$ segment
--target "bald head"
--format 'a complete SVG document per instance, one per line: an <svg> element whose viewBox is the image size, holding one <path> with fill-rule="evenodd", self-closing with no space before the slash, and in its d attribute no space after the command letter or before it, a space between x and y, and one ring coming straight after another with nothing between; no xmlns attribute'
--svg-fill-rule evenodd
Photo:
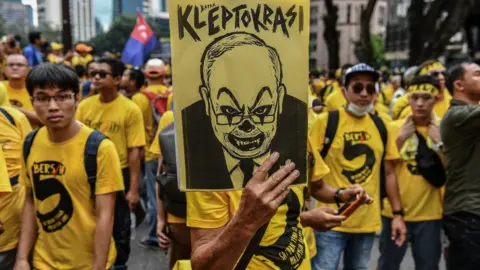
<svg viewBox="0 0 480 270"><path fill-rule="evenodd" d="M20 54L12 54L7 57L6 62L6 68L5 72L8 79L11 80L24 80L26 77L29 70L28 62L24 55Z"/></svg>
<svg viewBox="0 0 480 270"><path fill-rule="evenodd" d="M252 34L244 32L235 32L217 38L211 43L207 47L202 57L201 66L201 74L202 84L209 89L212 70L214 65L218 59L227 54L230 55L240 51L257 51L257 53L246 54L248 58L249 54L251 58L249 60L252 66L266 63L257 58L259 56L258 52L263 50L268 58L267 62L271 62L271 68L277 82L277 86L280 86L282 82L282 69L279 55L275 49L269 46L262 40L258 37ZM225 61L231 63L235 65L233 61Z"/></svg>

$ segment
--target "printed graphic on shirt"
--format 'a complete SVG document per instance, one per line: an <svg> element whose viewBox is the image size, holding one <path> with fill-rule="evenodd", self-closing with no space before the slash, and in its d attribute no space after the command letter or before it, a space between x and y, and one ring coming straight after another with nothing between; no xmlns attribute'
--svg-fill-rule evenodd
<svg viewBox="0 0 480 270"><path fill-rule="evenodd" d="M36 211L36 215L40 222L44 231L50 233L60 230L69 222L73 214L73 203L69 193L63 185L56 177L64 175L67 169L63 164L56 161L44 161L40 162L35 162L31 168L33 180L33 188L36 199L41 203L46 200L53 200L53 196L58 196L58 203L56 207L46 212Z"/></svg>
<svg viewBox="0 0 480 270"><path fill-rule="evenodd" d="M93 129L95 129L105 134L117 133L121 131L121 126L119 122L113 121L101 121L97 122L90 120L86 120L85 123L88 126Z"/></svg>
<svg viewBox="0 0 480 270"><path fill-rule="evenodd" d="M342 174L353 184L360 184L366 181L372 173L373 168L375 164L376 160L374 152L371 147L364 143L370 140L372 136L366 131L360 131L356 132L349 132L344 134L344 147L343 154L346 160L352 161L358 158L364 157L365 162L361 166L354 170L349 170L343 169Z"/></svg>

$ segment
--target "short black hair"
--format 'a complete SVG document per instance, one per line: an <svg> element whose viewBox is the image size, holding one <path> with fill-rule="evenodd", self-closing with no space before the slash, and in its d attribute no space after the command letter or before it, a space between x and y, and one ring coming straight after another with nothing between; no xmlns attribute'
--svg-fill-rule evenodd
<svg viewBox="0 0 480 270"><path fill-rule="evenodd" d="M74 67L75 73L76 71L77 76L81 78L81 77L85 76L86 72L86 68L82 65L77 65Z"/></svg>
<svg viewBox="0 0 480 270"><path fill-rule="evenodd" d="M465 72L465 66L470 63L466 62L462 62L454 65L449 68L447 72L446 79L446 86L449 92L453 95L454 91L454 83L456 80L463 79Z"/></svg>
<svg viewBox="0 0 480 270"><path fill-rule="evenodd" d="M30 95L33 96L33 92L34 88L53 88L58 87L62 91L66 91L70 90L77 95L79 92L79 78L71 68L67 68L65 65L59 64L46 63L37 66L32 69L27 76L26 81L26 87Z"/></svg>
<svg viewBox="0 0 480 270"><path fill-rule="evenodd" d="M42 35L41 32L35 31L34 32L30 32L28 36L30 44L34 44L36 40L40 39Z"/></svg>
<svg viewBox="0 0 480 270"><path fill-rule="evenodd" d="M117 59L107 58L102 58L98 60L97 63L102 64L108 64L111 68L112 75L115 77L122 76L122 75L126 68L123 62Z"/></svg>
<svg viewBox="0 0 480 270"><path fill-rule="evenodd" d="M144 73L140 70L136 68L131 68L130 71L130 80L135 80L136 82L136 88L139 89L144 85L145 81L145 77Z"/></svg>

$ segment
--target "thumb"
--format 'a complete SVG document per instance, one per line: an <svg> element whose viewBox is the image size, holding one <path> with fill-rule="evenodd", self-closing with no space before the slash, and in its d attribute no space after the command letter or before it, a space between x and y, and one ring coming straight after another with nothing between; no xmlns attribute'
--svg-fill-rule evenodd
<svg viewBox="0 0 480 270"><path fill-rule="evenodd" d="M321 208L317 208L321 211L325 212L325 213L334 215L338 214L338 211L328 207L319 207Z"/></svg>

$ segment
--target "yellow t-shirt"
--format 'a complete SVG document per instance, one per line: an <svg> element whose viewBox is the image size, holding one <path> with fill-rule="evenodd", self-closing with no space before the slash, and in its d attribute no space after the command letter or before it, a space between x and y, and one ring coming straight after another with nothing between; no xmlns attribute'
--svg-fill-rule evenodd
<svg viewBox="0 0 480 270"><path fill-rule="evenodd" d="M359 118L348 115L344 108L339 111L339 120L338 127L335 138L333 140L327 156L325 162L332 172L323 178L327 184L334 188L348 187L354 184L361 184L369 195L373 198L376 203L369 205L363 205L339 227L333 229L336 231L352 233L371 233L381 230L380 207L380 170L381 166L380 162L384 148L380 134L372 119L368 116ZM328 113L323 113L319 117L310 131L309 138L310 143L314 156L320 156L320 153L323 148L328 117ZM387 146L385 160L392 160L398 159L398 153L396 150L394 135L388 134ZM317 202L317 206L327 206L332 208L336 208L336 204L328 204ZM390 133L389 123L385 123L388 132ZM314 175L313 180L319 177Z"/></svg>
<svg viewBox="0 0 480 270"><path fill-rule="evenodd" d="M404 220L410 222L415 222L431 220L438 220L442 219L443 211L443 201L442 188L437 188L433 186L421 176L416 168L417 166L415 159L409 160L404 160L400 159L397 163L395 169L402 203L405 213ZM392 133L396 138L401 128L405 124L405 119L393 122L392 126ZM391 218L393 217L391 205L386 198L384 201L384 208L382 212L383 216ZM428 128L426 127L417 126L417 131L427 139L428 134Z"/></svg>
<svg viewBox="0 0 480 270"><path fill-rule="evenodd" d="M394 92L393 87L390 83L383 88L381 93L379 93L378 102L379 102L385 106L389 107L392 100L393 100Z"/></svg>
<svg viewBox="0 0 480 270"><path fill-rule="evenodd" d="M84 57L83 57L79 55L73 56L71 63L73 67L78 66L76 65L81 65L85 67L86 68L88 63L93 60L93 56L90 54L88 54Z"/></svg>
<svg viewBox="0 0 480 270"><path fill-rule="evenodd" d="M108 103L101 103L99 94L83 99L78 106L76 114L76 119L88 126L98 130L110 138L115 145L120 158L121 169L128 167L128 148L141 147L145 147L145 129L141 110L134 102L124 96L119 94L117 98L113 101Z"/></svg>
<svg viewBox="0 0 480 270"><path fill-rule="evenodd" d="M145 130L146 148L147 149L148 149L150 144L151 136L153 136L153 121L154 123L152 109L150 101L146 95L141 93L137 93L133 95L131 99L141 110L143 118ZM151 161L155 159L155 156L150 155L146 151L145 161Z"/></svg>
<svg viewBox="0 0 480 270"><path fill-rule="evenodd" d="M33 253L33 266L38 269L92 269L94 254L94 238L96 226L95 201L90 198L90 188L84 166L84 152L86 140L93 130L83 125L80 130L73 138L61 143L53 143L47 138L47 129L41 128L36 136L26 163L22 162L24 167L20 181L24 186L33 189L37 223L39 230ZM110 140L103 140L99 146L97 158L97 174L95 195L99 195L113 193L124 189L120 163L115 147ZM112 236L107 263L107 269L111 268L116 256L116 251L114 241Z"/></svg>
<svg viewBox="0 0 480 270"><path fill-rule="evenodd" d="M0 115L0 144L4 158L1 158L1 163L6 162L6 166L8 174L7 179L19 176L22 168L21 166L22 144L24 137L31 131L31 127L26 116L16 109L9 107L1 107L11 116L15 123L13 126L2 112ZM8 251L17 247L20 232L21 216L23 208L25 196L25 188L20 185L15 185L11 188L13 192L5 196L0 199L0 219L4 224L7 229L4 234L0 235L0 252Z"/></svg>
<svg viewBox="0 0 480 270"><path fill-rule="evenodd" d="M168 90L168 88L164 85L148 85L145 90L156 94L158 95L162 95L166 93Z"/></svg>
<svg viewBox="0 0 480 270"><path fill-rule="evenodd" d="M0 147L0 195L4 195L12 192L12 189L10 183L6 166L6 163L2 149ZM0 217L0 221L2 220ZM3 199L4 198L0 199L3 200Z"/></svg>
<svg viewBox="0 0 480 270"><path fill-rule="evenodd" d="M275 215L271 220L263 237L260 244L261 250L254 255L246 269L292 269L311 270L309 250L306 242L303 228L300 223L299 216L303 207L304 201L303 187L292 187L288 199L280 206ZM187 192L187 226L196 228L209 229L215 229L226 225L235 214L239 207L242 191L230 191L226 192ZM293 211L293 215L287 218L287 211Z"/></svg>
<svg viewBox="0 0 480 270"><path fill-rule="evenodd" d="M174 122L174 113L171 111L166 111L160 120L156 133L155 137L150 147L149 152L153 154L157 159L161 154L161 153L159 141L159 133L167 126Z"/></svg>
<svg viewBox="0 0 480 270"><path fill-rule="evenodd" d="M30 111L34 111L31 99L29 94L26 88L21 89L17 89L11 88L7 80L2 82L4 84L7 89L8 96L10 101L11 105L19 107Z"/></svg>
<svg viewBox="0 0 480 270"><path fill-rule="evenodd" d="M309 248L306 242L304 229L300 223L300 213L304 207L305 199L305 187L299 186L294 186L269 223L265 233L260 243L261 251L254 255L246 269L299 269L304 270L311 269L310 260ZM196 228L209 229L219 228L226 225L232 218L238 210L242 194L242 190L235 191L215 192L187 192L187 226ZM317 179L321 179L330 172L321 157L316 156L315 168Z"/></svg>
<svg viewBox="0 0 480 270"><path fill-rule="evenodd" d="M397 99L395 103L392 108L392 115L394 119L398 120L402 119L406 119L412 112L408 99L409 95L407 94ZM434 109L435 116L441 119L445 115L449 108L452 97L448 91L444 89L444 98L440 101L435 104Z"/></svg>

